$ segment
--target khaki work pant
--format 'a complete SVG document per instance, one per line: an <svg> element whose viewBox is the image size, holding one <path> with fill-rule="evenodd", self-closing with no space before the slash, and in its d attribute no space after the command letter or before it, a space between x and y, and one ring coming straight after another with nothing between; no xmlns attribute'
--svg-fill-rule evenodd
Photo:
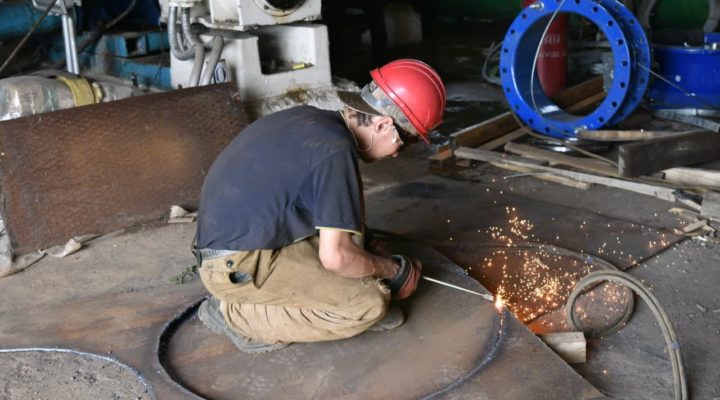
<svg viewBox="0 0 720 400"><path fill-rule="evenodd" d="M210 293L220 299L220 309L228 325L242 335L266 343L289 342L313 342L349 338L364 331L386 315L390 298L389 290L374 277L358 278L342 277L323 267L318 254L318 236L313 237L279 249L241 252L204 261L199 270L202 281Z"/></svg>

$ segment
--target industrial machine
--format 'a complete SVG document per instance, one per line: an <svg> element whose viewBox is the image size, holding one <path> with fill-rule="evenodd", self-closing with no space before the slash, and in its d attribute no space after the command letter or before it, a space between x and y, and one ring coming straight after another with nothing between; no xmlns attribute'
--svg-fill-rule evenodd
<svg viewBox="0 0 720 400"><path fill-rule="evenodd" d="M217 0L163 0L161 4L163 12L163 19L167 22L169 42L171 49L171 81L174 88L198 86L214 82L234 81L238 87L240 98L244 103L299 92L312 104L315 91L325 92L332 87L327 29L324 25L310 22L320 18L321 0L241 0L237 1Z"/></svg>

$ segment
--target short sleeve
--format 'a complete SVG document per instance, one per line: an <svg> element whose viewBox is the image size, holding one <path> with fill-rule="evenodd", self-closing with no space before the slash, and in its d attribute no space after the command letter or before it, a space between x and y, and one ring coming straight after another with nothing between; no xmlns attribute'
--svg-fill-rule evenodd
<svg viewBox="0 0 720 400"><path fill-rule="evenodd" d="M314 224L317 229L335 229L348 231L360 235L362 231L364 216L362 190L357 160L351 151L342 151L326 158L315 166L308 181L309 185L309 207L313 213Z"/></svg>

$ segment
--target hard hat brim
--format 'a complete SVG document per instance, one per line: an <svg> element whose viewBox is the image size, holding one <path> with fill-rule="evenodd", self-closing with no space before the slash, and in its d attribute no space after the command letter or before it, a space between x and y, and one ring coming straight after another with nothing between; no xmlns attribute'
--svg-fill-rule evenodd
<svg viewBox="0 0 720 400"><path fill-rule="evenodd" d="M384 114L371 106L362 98L360 92L346 91L337 91L337 94L341 101L348 107L356 111L371 115L383 116Z"/></svg>

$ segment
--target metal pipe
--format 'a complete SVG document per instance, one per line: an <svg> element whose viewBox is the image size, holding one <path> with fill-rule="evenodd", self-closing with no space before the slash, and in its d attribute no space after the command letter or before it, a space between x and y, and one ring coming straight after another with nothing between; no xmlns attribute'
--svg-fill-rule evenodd
<svg viewBox="0 0 720 400"><path fill-rule="evenodd" d="M67 67L67 71L74 74L79 74L79 67L78 58L75 35L74 22L72 16L68 14L62 15L63 36L65 51L65 55Z"/></svg>
<svg viewBox="0 0 720 400"><path fill-rule="evenodd" d="M193 48L196 45L201 43L197 36L192 34L191 29L191 8L183 8L181 11L181 26L184 40L186 44L189 48Z"/></svg>
<svg viewBox="0 0 720 400"><path fill-rule="evenodd" d="M481 297L488 301L493 302L495 301L494 297L489 294L485 294L475 291L463 288L459 286L448 283L437 279L422 275L421 278L428 281L447 287L464 292L476 295Z"/></svg>
<svg viewBox="0 0 720 400"><path fill-rule="evenodd" d="M183 39L182 31L178 32L177 29L177 14L178 8L174 6L169 8L167 25L168 29L168 36L169 42L173 56L180 60L188 60L194 56L194 50L192 47L186 48Z"/></svg>
<svg viewBox="0 0 720 400"><path fill-rule="evenodd" d="M215 69L219 61L224 45L224 41L222 37L218 35L213 38L213 46L210 54L208 60L206 68L202 75L200 82L200 86L208 85L213 75L214 75Z"/></svg>
<svg viewBox="0 0 720 400"><path fill-rule="evenodd" d="M200 79L202 69L204 62L205 54L205 50L202 44L195 44L195 57L188 84L188 87L194 87L198 86Z"/></svg>

